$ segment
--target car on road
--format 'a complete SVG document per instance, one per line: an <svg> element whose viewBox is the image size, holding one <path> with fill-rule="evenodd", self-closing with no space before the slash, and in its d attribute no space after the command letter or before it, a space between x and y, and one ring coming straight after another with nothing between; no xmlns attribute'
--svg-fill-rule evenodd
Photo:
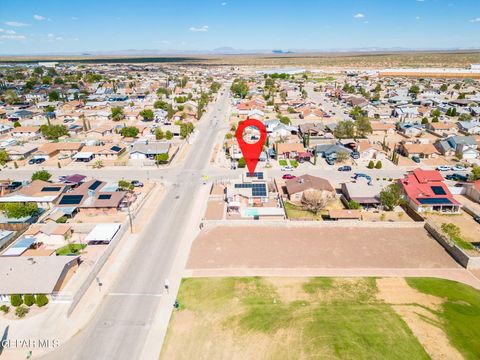
<svg viewBox="0 0 480 360"><path fill-rule="evenodd" d="M346 166L342 166L338 168L338 171L346 172L348 171L352 171L352 167L350 166L344 165Z"/></svg>
<svg viewBox="0 0 480 360"><path fill-rule="evenodd" d="M454 171L464 171L468 170L464 167L460 165L456 165L451 168Z"/></svg>
<svg viewBox="0 0 480 360"><path fill-rule="evenodd" d="M439 165L436 169L436 170L441 171L450 171L451 169L451 167L450 166L442 165L440 167Z"/></svg>
<svg viewBox="0 0 480 360"><path fill-rule="evenodd" d="M480 224L480 215L475 215L473 218L476 222Z"/></svg>
<svg viewBox="0 0 480 360"><path fill-rule="evenodd" d="M468 176L462 174L456 173L452 174L449 174L444 177L448 180L459 181L468 181Z"/></svg>
<svg viewBox="0 0 480 360"><path fill-rule="evenodd" d="M131 183L134 187L143 187L144 185L143 183L137 180L132 180Z"/></svg>
<svg viewBox="0 0 480 360"><path fill-rule="evenodd" d="M35 164L40 164L46 161L46 159L44 158L33 158L28 161L28 164L32 165Z"/></svg>
<svg viewBox="0 0 480 360"><path fill-rule="evenodd" d="M420 159L418 156L412 156L412 160L416 163L420 163L421 160Z"/></svg>
<svg viewBox="0 0 480 360"><path fill-rule="evenodd" d="M360 157L360 153L356 151L352 151L350 154L350 156L354 159L359 159Z"/></svg>
<svg viewBox="0 0 480 360"><path fill-rule="evenodd" d="M288 166L288 165L283 167L282 166L281 171L292 171L293 169L293 167L292 166Z"/></svg>
<svg viewBox="0 0 480 360"><path fill-rule="evenodd" d="M282 177L282 179L288 180L296 178L297 177L291 174L284 174Z"/></svg>

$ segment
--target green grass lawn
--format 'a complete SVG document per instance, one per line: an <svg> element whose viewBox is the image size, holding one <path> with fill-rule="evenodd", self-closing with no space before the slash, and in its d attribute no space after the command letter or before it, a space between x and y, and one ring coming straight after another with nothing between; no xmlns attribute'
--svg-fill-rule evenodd
<svg viewBox="0 0 480 360"><path fill-rule="evenodd" d="M292 159L288 160L290 161L290 165L295 168L299 167L298 166L298 162L296 160Z"/></svg>
<svg viewBox="0 0 480 360"><path fill-rule="evenodd" d="M288 164L287 165L287 160L282 159L277 161L279 162L279 165L283 167L283 166L287 166Z"/></svg>
<svg viewBox="0 0 480 360"><path fill-rule="evenodd" d="M73 255L71 254L76 255L80 253L87 245L85 244L79 244L75 243L73 244L69 244L62 247L56 250L56 256Z"/></svg>
<svg viewBox="0 0 480 360"><path fill-rule="evenodd" d="M323 220L321 214L316 215L313 213L309 211L305 210L300 207L293 204L285 200L284 204L285 210L288 218L291 219L305 219L321 221Z"/></svg>
<svg viewBox="0 0 480 360"><path fill-rule="evenodd" d="M391 307L376 298L377 289L375 278L344 279L320 278L293 279L291 284L285 284L283 279L256 278L191 278L183 280L178 297L181 307L173 314L161 358L190 359L202 354L205 359L224 358L234 352L247 358L268 359L406 359L430 359L407 325ZM292 289L295 296L288 295Z"/></svg>
<svg viewBox="0 0 480 360"><path fill-rule="evenodd" d="M480 291L474 289L466 285L451 281L439 279L425 278L408 278L407 281L410 286L424 293L440 297L446 299L442 306L442 311L435 313L443 321L441 325L453 346L457 348L466 359L480 359Z"/></svg>

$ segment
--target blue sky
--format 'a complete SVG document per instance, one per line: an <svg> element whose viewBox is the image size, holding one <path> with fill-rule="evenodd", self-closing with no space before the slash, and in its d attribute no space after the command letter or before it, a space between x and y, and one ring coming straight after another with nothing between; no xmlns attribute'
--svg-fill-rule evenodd
<svg viewBox="0 0 480 360"><path fill-rule="evenodd" d="M130 49L189 50L210 50L220 47L232 47L238 49L313 49L321 50L374 47L389 48L480 48L480 0L299 0L291 1L269 0L158 0L154 1L138 0L134 1L118 0L0 0L0 54L70 53L104 51L118 51Z"/></svg>

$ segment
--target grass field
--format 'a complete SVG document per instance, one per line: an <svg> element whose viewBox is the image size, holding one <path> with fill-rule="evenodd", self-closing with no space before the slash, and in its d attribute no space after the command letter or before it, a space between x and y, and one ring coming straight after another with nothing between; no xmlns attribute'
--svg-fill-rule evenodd
<svg viewBox="0 0 480 360"><path fill-rule="evenodd" d="M180 309L173 314L161 358L166 359L416 359L440 358L445 359L480 359L480 292L462 284L436 279L387 279L364 278L352 279L334 278L194 278L184 280L179 293Z"/></svg>
<svg viewBox="0 0 480 360"><path fill-rule="evenodd" d="M56 250L56 255L58 256L73 255L77 255L88 245L84 244L79 244L75 243L73 244L69 244L62 247Z"/></svg>

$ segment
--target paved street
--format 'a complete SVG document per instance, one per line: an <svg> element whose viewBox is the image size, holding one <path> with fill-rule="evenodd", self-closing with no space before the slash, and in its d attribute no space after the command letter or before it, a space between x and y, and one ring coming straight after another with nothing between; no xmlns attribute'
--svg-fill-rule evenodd
<svg viewBox="0 0 480 360"><path fill-rule="evenodd" d="M194 212L191 205L202 186L200 175L207 165L217 135L226 129L224 119L228 109L227 93L212 105L204 120L198 127L201 135L194 142L195 151L191 151L182 166L169 174L170 185L163 200L159 205L131 254L129 260L124 266L111 290L116 296L106 297L94 318L85 329L56 351L47 355L45 359L134 359L139 357L160 301L159 295L164 292L165 279L169 277L172 264L177 253L180 240L186 230L186 223L194 217L198 218L198 224L202 214ZM161 343L157 345L159 352ZM158 174L163 172L159 169Z"/></svg>

